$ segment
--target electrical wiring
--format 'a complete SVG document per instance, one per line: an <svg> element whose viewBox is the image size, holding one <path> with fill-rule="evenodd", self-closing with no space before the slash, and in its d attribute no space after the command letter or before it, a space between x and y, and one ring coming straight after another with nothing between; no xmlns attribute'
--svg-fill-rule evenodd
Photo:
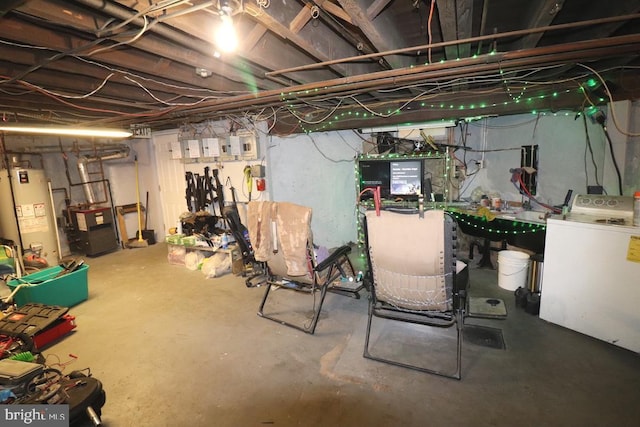
<svg viewBox="0 0 640 427"><path fill-rule="evenodd" d="M227 96L250 93L250 91L221 91L198 87L193 87L173 84L140 75L121 69L106 65L101 63L78 55L71 54L67 56L94 66L99 67L112 72L133 77L137 79L146 81L169 88L195 92L203 92L215 94L222 96ZM45 50L52 51L52 48L41 46L31 46L0 39L0 44L3 44L15 47L30 49ZM9 83L10 76L5 78L8 80L0 80L0 84ZM182 94L182 96L192 96L187 94Z"/></svg>
<svg viewBox="0 0 640 427"><path fill-rule="evenodd" d="M605 90L607 96L609 100L609 108L611 117L616 128L619 132L627 136L631 137L635 137L640 136L640 133L628 132L622 128L619 124L615 110L614 101L608 86L605 80L600 73L591 67L587 65L580 63L575 64L589 70L599 79L603 86Z"/></svg>
<svg viewBox="0 0 640 427"><path fill-rule="evenodd" d="M337 108L342 106L344 98L352 100L362 107L368 109L370 113L378 116L379 117L389 117L389 113L380 113L374 110L368 105L354 97L356 95L349 95L341 98L331 97L325 98L328 99L338 100L339 104L331 106L329 110L326 112L325 117L313 121L305 120L301 117L291 108L289 110L300 120L305 123L312 124L317 124L324 120L327 120ZM166 105L177 106L175 105L184 106L196 105L204 99L213 99L210 97L203 97L198 101L191 103L173 103L166 100L162 100L152 94L150 90L146 88L139 82L130 79L128 80L140 87L148 93L158 102ZM396 113L412 102L419 99L426 100L428 94L427 92L423 92L405 101L403 105L395 111ZM447 85L440 82L433 86L433 91L442 90ZM529 75L541 70L541 68L529 70ZM449 85L455 85L456 81L451 81ZM321 108L320 106L316 105L316 107ZM186 88L190 90L194 88ZM481 80L488 80L486 79L478 79Z"/></svg>
<svg viewBox="0 0 640 427"><path fill-rule="evenodd" d="M89 111L108 113L123 117L152 117L161 115L166 114L171 111L177 107L171 107L160 111L148 113L149 112L141 113L125 113L118 111L114 110L110 110L88 107L76 105L49 93L48 91L42 90L38 87L27 82L21 80L19 83L28 87L33 87L38 91L53 99L57 100L59 102L74 108Z"/></svg>
<svg viewBox="0 0 640 427"><path fill-rule="evenodd" d="M319 148L316 142L312 136L308 134L305 134L311 141L314 146L320 155L323 157L327 160L333 163L349 163L353 161L353 159L344 159L336 160L329 157Z"/></svg>
<svg viewBox="0 0 640 427"><path fill-rule="evenodd" d="M133 77L137 79L146 81L169 88L183 90L188 90L194 92L202 92L213 93L221 95L230 95L247 94L251 91L219 91L206 88L177 85L158 80L133 73L132 72L116 68L91 60L79 56L73 55L72 57L83 62L125 75ZM189 95L183 94L184 97Z"/></svg>
<svg viewBox="0 0 640 427"><path fill-rule="evenodd" d="M130 39L125 41L119 42L111 45L96 49L86 54L89 56L92 56L98 53L114 49L118 47L123 45L127 45L132 43L139 39L150 27L146 16L143 16L144 25L140 31Z"/></svg>
<svg viewBox="0 0 640 427"><path fill-rule="evenodd" d="M291 114L300 121L307 124L318 124L324 122L327 118L331 117L340 106L342 104L342 100L340 100L340 102L330 111L323 117L321 119L312 121L311 120L307 120L297 115L292 109L288 108L287 108L290 113Z"/></svg>
<svg viewBox="0 0 640 427"><path fill-rule="evenodd" d="M183 0L184 1L164 1L156 4L152 4L130 16L130 17L110 27L105 26L110 22L105 23L99 30L93 33L98 37L111 36L118 30L129 24L136 19L142 17L146 19L146 14L154 12L158 10L165 10L188 2Z"/></svg>
<svg viewBox="0 0 640 427"><path fill-rule="evenodd" d="M622 176L616 158L612 140L606 127L603 123L602 128L604 132L606 139L607 139L610 152L610 156L615 170L618 183L618 187L619 195L623 195L623 191Z"/></svg>
<svg viewBox="0 0 640 427"><path fill-rule="evenodd" d="M587 151L590 151L591 159L594 169L596 185L600 186L598 175L598 167L594 157L594 153L591 142L588 130L587 122L585 113L582 115L585 134L586 140L584 158L585 173L586 183L586 188L590 187L589 186L589 178L587 166Z"/></svg>
<svg viewBox="0 0 640 427"><path fill-rule="evenodd" d="M5 84L12 83L16 83L22 80L23 78L48 64L71 54L73 54L92 47L102 42L102 39L96 39L86 44L63 52L59 52L48 58L46 58L42 61L30 67L25 70L18 73L14 76L0 82L0 83Z"/></svg>
<svg viewBox="0 0 640 427"><path fill-rule="evenodd" d="M518 123L506 125L487 125L485 126L489 129L513 129L528 125L534 123L538 120L536 116L535 118L528 119ZM470 126L478 127L482 126L478 125L474 122L469 122Z"/></svg>
<svg viewBox="0 0 640 427"><path fill-rule="evenodd" d="M213 99L220 99L220 97L203 97L198 100L191 103L173 103L165 101L160 99L156 96L148 89L138 82L134 80L128 76L124 76L125 79L133 83L138 86L156 101L162 104L170 106L193 106L198 105L208 100Z"/></svg>
<svg viewBox="0 0 640 427"><path fill-rule="evenodd" d="M359 151L350 145L344 137L342 133L343 132L337 132L337 135L341 138L344 143L344 145L348 146L351 150L353 150L356 154L360 152Z"/></svg>
<svg viewBox="0 0 640 427"><path fill-rule="evenodd" d="M45 90L50 93L59 97L69 99L85 99L93 95L101 90L107 83L109 79L115 75L115 73L111 73L101 81L97 88L85 94L81 95L68 95L57 92L51 90L47 90L38 85L41 90Z"/></svg>
<svg viewBox="0 0 640 427"><path fill-rule="evenodd" d="M436 96L440 92L436 92L436 94L430 95L428 90L404 101L403 105L399 107L395 107L393 111L389 113L381 113L372 109L370 104L365 104L353 95L345 95L341 97L334 97L329 99L341 99L349 98L368 112L373 115L379 117L386 118L403 110L408 105L417 100L425 100ZM430 83L401 86L405 89L410 88L416 88L429 85L434 86L432 90L436 91L448 86L455 86L457 78L447 84L437 83ZM553 67L540 67L531 70L527 73L527 77L533 74ZM576 79L564 79L560 80L540 83L546 85L551 84L555 84L559 82L573 81ZM301 120L300 116L295 116L301 121L308 124L317 124L321 121L309 121ZM538 84L537 82L525 81L532 89ZM483 92L486 93L496 93L499 89L491 89ZM326 114L325 120L331 116L336 107L332 106L332 112ZM390 104L391 100L386 102L376 104L379 106ZM469 84L469 79L458 79L466 84ZM399 89L395 88L386 92L386 93ZM292 111L293 107L291 105L288 110ZM309 104L309 102L302 100L303 103ZM487 78L481 81L488 82ZM501 80L505 80L503 75ZM385 92L383 89L378 91ZM318 107L317 103L315 106ZM495 78L497 79L497 74Z"/></svg>
<svg viewBox="0 0 640 427"><path fill-rule="evenodd" d="M337 95L316 96L304 94L287 100L289 108L283 109L275 102L271 105L259 105L260 110L255 113L255 120L270 120L268 132L272 131L277 121L278 113L288 111L298 122L295 129L304 124L317 125L332 120L336 112L356 105L375 117L387 118L406 110L413 102L435 100L438 96L445 95L451 100L465 97L471 89L476 94L489 94L504 91L504 88L485 88L490 84L502 81L513 93L508 94L513 98L529 92L562 82L574 81L579 88L581 78L600 72L586 66L584 73L569 79L549 79L544 76L553 75L555 70L570 64L563 63L523 69L500 69L499 73L494 71L463 78L439 79L427 79L415 84L397 86L391 83L374 91L397 99L381 102L375 99L364 98L360 95L371 93L371 89L355 89L351 86L345 86L344 93ZM112 20L94 33L103 41L128 37L128 40L97 48L84 55L76 54L72 51L59 52L52 56L52 60L66 56L122 74L127 81L144 91L153 100L147 105L160 108L156 111L141 113L122 113L106 109L91 109L74 104L76 109L127 117L160 117L174 111L174 107L188 107L200 105L207 100L217 99L238 93L247 94L251 91L214 91L206 88L175 85L141 76L87 59L87 57L109 49L114 49L137 40L154 25L165 18L146 16L186 2L177 0L156 2L145 7L126 20L114 24ZM66 95L40 87L40 91L45 91L59 99L89 99L114 80L111 73L97 89L83 95ZM185 91L172 98L157 94L158 90L147 82ZM429 16L429 36L431 40L431 22L435 12L435 0L431 0ZM140 18L135 31L120 31L136 18ZM31 49L49 49L44 47L20 45L0 40L0 42ZM310 106L315 109L312 116L306 115L301 111ZM420 92L406 96L399 91L414 89ZM585 99L593 106L595 100L584 90ZM232 109L223 113L216 110L212 114L240 113L239 106L237 111ZM271 114L265 115L265 108L271 108ZM10 80L0 82L5 84L15 82ZM391 111L381 111L385 107L390 107ZM443 106L441 111L448 111L447 106ZM249 120L253 120L249 114L244 116ZM606 85L602 76L598 74L601 81ZM429 50L429 64L431 61L431 50Z"/></svg>

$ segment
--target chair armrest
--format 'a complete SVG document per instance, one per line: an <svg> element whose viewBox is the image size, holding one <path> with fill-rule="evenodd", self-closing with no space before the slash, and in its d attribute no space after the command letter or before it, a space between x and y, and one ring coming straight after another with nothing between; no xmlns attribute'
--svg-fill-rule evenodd
<svg viewBox="0 0 640 427"><path fill-rule="evenodd" d="M338 248L334 251L325 259L322 262L315 266L314 271L319 272L324 270L332 264L336 262L339 258L346 255L351 252L351 246L345 245Z"/></svg>

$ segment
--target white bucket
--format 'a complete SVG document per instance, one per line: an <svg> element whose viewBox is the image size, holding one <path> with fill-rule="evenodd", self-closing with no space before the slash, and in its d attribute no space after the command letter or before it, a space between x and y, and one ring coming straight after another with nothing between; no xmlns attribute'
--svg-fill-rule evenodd
<svg viewBox="0 0 640 427"><path fill-rule="evenodd" d="M503 250L498 253L498 286L507 290L514 291L520 287L526 287L526 282L530 257L527 253L509 250Z"/></svg>

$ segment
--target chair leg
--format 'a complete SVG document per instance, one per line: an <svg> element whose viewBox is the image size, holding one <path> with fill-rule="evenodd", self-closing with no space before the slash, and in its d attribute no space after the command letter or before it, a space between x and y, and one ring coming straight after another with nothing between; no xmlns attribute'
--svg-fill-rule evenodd
<svg viewBox="0 0 640 427"><path fill-rule="evenodd" d="M328 286L322 286L321 291L320 300L317 309L314 305L314 313L311 322L308 327L295 324L279 319L264 313L264 308L271 289L271 284L267 282L266 286L267 288L264 295L257 314L262 317L286 326L294 328L309 334L314 334L321 312L326 295Z"/></svg>
<svg viewBox="0 0 640 427"><path fill-rule="evenodd" d="M460 380L461 378L462 352L462 321L459 310L456 313L456 331L457 337L456 350L457 354L456 361L456 370L451 374L405 363L372 355L369 350L369 344L373 313L373 307L371 302L369 308L367 327L365 338L365 343L363 357L369 359L405 368L419 371L449 378Z"/></svg>
<svg viewBox="0 0 640 427"><path fill-rule="evenodd" d="M258 315L262 317L265 317L264 312L264 307L270 291L272 286L267 279L266 286L266 290L263 296L260 306L259 305Z"/></svg>
<svg viewBox="0 0 640 427"><path fill-rule="evenodd" d="M372 320L373 309L372 306L372 301L370 300L369 302L368 313L367 330L366 328L365 344L364 348L363 357L371 359L373 359L369 351L369 343L370 335Z"/></svg>
<svg viewBox="0 0 640 427"><path fill-rule="evenodd" d="M301 329L310 334L314 334L322 309L323 303L327 293L328 285L324 285L326 286L322 286L321 293L320 301L317 309L314 314L312 322L308 329L303 328Z"/></svg>
<svg viewBox="0 0 640 427"><path fill-rule="evenodd" d="M463 334L463 323L464 319L463 318L462 309L456 311L456 318L457 340L457 364L455 373L454 378L460 380L461 378L462 356Z"/></svg>

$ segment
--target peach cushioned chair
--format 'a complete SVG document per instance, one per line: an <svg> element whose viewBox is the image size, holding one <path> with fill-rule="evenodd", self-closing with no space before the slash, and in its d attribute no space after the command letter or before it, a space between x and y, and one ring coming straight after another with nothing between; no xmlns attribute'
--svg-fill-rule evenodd
<svg viewBox="0 0 640 427"><path fill-rule="evenodd" d="M337 248L323 260L319 261L314 250L311 226L311 208L286 202L253 201L248 204L248 227L250 240L253 246L255 260L265 262L267 272L266 289L257 315L313 335L315 330L326 294L329 290L359 298L359 288L348 289L340 285L343 278L354 277L353 267L348 257L351 248L347 245ZM281 289L301 291L295 294L289 293L289 297L268 304L275 289ZM301 298L311 305L298 301L301 294L310 294L313 298Z"/></svg>
<svg viewBox="0 0 640 427"><path fill-rule="evenodd" d="M382 210L378 216L375 211L366 211L365 216L366 241L371 289L364 353L363 357L395 365L457 379L461 379L461 362L464 297L468 284L468 270L466 264L456 259L456 226L454 220L442 210L428 210L421 213L416 210L402 213ZM378 318L440 328L456 327L456 366L453 372L445 372L441 369L431 369L418 364L401 361L403 355L375 356L370 348L370 337L374 318ZM384 350L385 342L381 337L374 346L379 350Z"/></svg>

